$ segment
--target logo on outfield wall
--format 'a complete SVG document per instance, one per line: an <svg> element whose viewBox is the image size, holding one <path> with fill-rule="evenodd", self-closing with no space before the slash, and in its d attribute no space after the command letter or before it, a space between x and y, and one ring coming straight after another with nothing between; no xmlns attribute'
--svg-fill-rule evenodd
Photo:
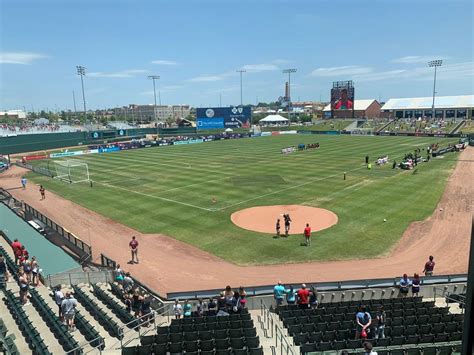
<svg viewBox="0 0 474 355"><path fill-rule="evenodd" d="M98 138L99 137L99 133L98 132L94 132L93 134L93 138Z"/></svg>
<svg viewBox="0 0 474 355"><path fill-rule="evenodd" d="M124 135L124 131L123 130L119 130L119 135L122 136Z"/></svg>
<svg viewBox="0 0 474 355"><path fill-rule="evenodd" d="M236 113L242 114L243 112L243 107L237 107L239 108L233 107L232 110L231 110L233 114L238 114Z"/></svg>
<svg viewBox="0 0 474 355"><path fill-rule="evenodd" d="M214 110L209 108L209 109L206 110L206 115L209 119L210 118L214 117Z"/></svg>

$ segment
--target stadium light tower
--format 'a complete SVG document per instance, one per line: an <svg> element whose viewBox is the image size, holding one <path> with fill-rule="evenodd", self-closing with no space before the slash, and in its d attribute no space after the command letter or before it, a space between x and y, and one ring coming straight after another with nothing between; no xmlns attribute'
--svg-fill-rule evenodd
<svg viewBox="0 0 474 355"><path fill-rule="evenodd" d="M246 72L246 70L242 69L235 71L239 73L240 73L240 96L241 106L243 106L243 99L242 82L242 74Z"/></svg>
<svg viewBox="0 0 474 355"><path fill-rule="evenodd" d="M86 68L83 66L76 66L77 73L81 78L82 93L83 99L84 117L85 121L87 120L86 111L86 105L85 94L84 89L83 78L86 74Z"/></svg>
<svg viewBox="0 0 474 355"><path fill-rule="evenodd" d="M288 114L289 124L290 126L291 118L291 73L294 73L298 70L294 68L287 68L289 69L285 69L282 71L285 75L287 72L288 76Z"/></svg>
<svg viewBox="0 0 474 355"><path fill-rule="evenodd" d="M432 119L434 119L436 118L435 109L435 103L436 85L436 81L437 67L439 67L441 66L443 61L441 60L433 60L428 62L428 66L430 67L434 67L435 68L434 75L433 97L432 106Z"/></svg>
<svg viewBox="0 0 474 355"><path fill-rule="evenodd" d="M148 79L150 79L153 81L154 97L154 117L156 124L158 120L157 119L156 107L157 103L156 98L156 89L155 80L161 79L160 78L160 76L156 75L152 75L148 76Z"/></svg>

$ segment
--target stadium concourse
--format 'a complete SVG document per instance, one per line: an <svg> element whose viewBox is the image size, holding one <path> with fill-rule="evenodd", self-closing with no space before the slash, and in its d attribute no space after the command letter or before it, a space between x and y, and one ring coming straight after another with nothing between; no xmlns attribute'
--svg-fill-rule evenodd
<svg viewBox="0 0 474 355"><path fill-rule="evenodd" d="M124 266L140 281L160 293L221 288L224 283L236 286L272 285L279 278L285 283L292 283L304 281L315 282L396 277L405 273L421 272L428 254L436 255L436 274L466 273L468 260L469 240L465 236L470 234L474 185L466 182L470 181L474 175L474 148L467 148L460 156L457 166L449 179L444 193L432 216L425 221L413 223L406 231L391 253L376 259L305 263L288 265L238 266L222 260L201 250L163 235L153 234L143 234L75 204L48 191L46 200L40 201L36 186L25 190L17 189L20 183L20 178L25 171L16 167L2 175L1 183L16 199L23 200L92 245L96 262L100 252ZM136 235L140 245L140 263L132 265L126 263L131 259L128 244L132 235ZM318 247L317 234L313 241L314 248ZM281 255L281 261L285 262L285 255Z"/></svg>

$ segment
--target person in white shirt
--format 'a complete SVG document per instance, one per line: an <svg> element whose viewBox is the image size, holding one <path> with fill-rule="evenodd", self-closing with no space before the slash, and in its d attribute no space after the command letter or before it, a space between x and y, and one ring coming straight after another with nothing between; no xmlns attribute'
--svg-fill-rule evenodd
<svg viewBox="0 0 474 355"><path fill-rule="evenodd" d="M64 298L64 294L62 293L61 288L60 286L57 286L54 292L54 298L59 310L59 314L58 315L59 317L63 322L64 318L61 305Z"/></svg>
<svg viewBox="0 0 474 355"><path fill-rule="evenodd" d="M373 349L373 345L369 342L364 342L363 345L365 351L365 355L378 355L378 353L377 352L372 350Z"/></svg>
<svg viewBox="0 0 474 355"><path fill-rule="evenodd" d="M179 304L179 300L175 300L175 304L173 305L173 309L175 316L176 320L177 319L181 318L183 309L182 308L181 304Z"/></svg>

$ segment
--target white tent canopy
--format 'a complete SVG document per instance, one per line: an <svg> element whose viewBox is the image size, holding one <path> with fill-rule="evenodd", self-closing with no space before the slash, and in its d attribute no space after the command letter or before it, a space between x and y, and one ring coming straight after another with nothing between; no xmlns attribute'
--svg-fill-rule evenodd
<svg viewBox="0 0 474 355"><path fill-rule="evenodd" d="M228 128L224 130L226 131L224 132L233 132L233 129L229 128Z"/></svg>
<svg viewBox="0 0 474 355"><path fill-rule="evenodd" d="M259 119L259 123L284 123L288 122L288 119L280 115L269 115L264 118L260 120Z"/></svg>

